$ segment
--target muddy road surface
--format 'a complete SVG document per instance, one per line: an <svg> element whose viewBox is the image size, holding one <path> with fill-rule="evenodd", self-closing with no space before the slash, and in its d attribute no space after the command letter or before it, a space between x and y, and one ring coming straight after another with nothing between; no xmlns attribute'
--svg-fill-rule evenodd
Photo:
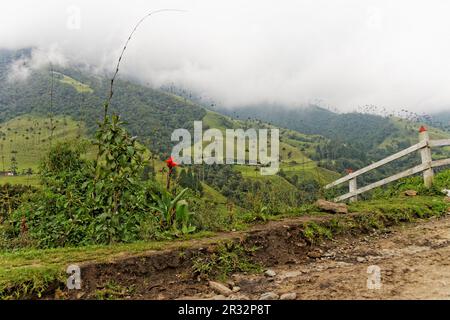
<svg viewBox="0 0 450 320"><path fill-rule="evenodd" d="M297 263L289 263L277 265L264 274L233 274L227 285L237 291L225 296L206 285L198 285L198 293L192 294L195 289L192 285L185 292L179 286L177 299L259 299L263 296L277 299L283 295L283 299L450 299L450 215L443 218L394 227L387 233L376 233L355 238L346 238L319 246L308 254L308 259Z"/></svg>

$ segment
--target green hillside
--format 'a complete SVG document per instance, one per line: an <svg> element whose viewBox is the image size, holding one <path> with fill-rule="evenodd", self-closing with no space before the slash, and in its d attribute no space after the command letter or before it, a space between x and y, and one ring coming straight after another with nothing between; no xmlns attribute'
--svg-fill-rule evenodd
<svg viewBox="0 0 450 320"><path fill-rule="evenodd" d="M39 170L39 166L43 157L49 150L51 145L61 141L65 141L79 143L87 138L86 133L86 129L83 123L64 116L55 117L51 119L39 116L31 115L24 115L0 124L0 165L1 171L17 171L17 176L0 176L0 183L5 183L35 185L39 183L36 174ZM92 147L87 153L86 156L92 158L95 151ZM54 128L53 133L51 129L52 125Z"/></svg>
<svg viewBox="0 0 450 320"><path fill-rule="evenodd" d="M288 176L297 175L300 180L307 180L311 179L319 181L323 185L335 179L339 174L318 166L317 163L308 157L307 153L313 153L316 146L322 144L325 139L317 135L306 135L292 130L284 129L280 129L280 169L285 172ZM205 127L218 128L222 130L240 128L276 128L275 126L256 120L245 120L233 119L227 116L222 115L212 111L208 111L203 120ZM251 166L236 166L236 169L242 173L246 177L259 179L263 179L258 170Z"/></svg>
<svg viewBox="0 0 450 320"><path fill-rule="evenodd" d="M273 124L279 126L291 129L309 135L314 134L323 136L341 143L350 143L364 151L369 151L384 141L387 137L397 134L398 128L390 121L385 118L375 115L356 113L347 113L339 114L316 106L312 106L301 108L291 109L281 106L263 105L236 109L227 112L241 119L256 118Z"/></svg>
<svg viewBox="0 0 450 320"><path fill-rule="evenodd" d="M236 165L232 167L237 177L230 178L230 173L223 174L229 177L228 179L220 179L216 186L222 193L231 197L243 206L247 203L260 200L240 196L241 190L245 190L256 197L260 196L266 199L267 203L273 203L274 207L295 206L306 201L311 201L320 195L322 186L338 178L339 174L325 168L320 167L317 162L308 157L307 153L313 153L317 145L322 145L326 139L317 135L307 135L288 129L280 129L280 170L276 176L261 176L259 166L243 165ZM275 128L273 125L257 120L248 119L244 120L230 118L209 110L203 119L203 125L207 128L218 128L224 133L226 129Z"/></svg>
<svg viewBox="0 0 450 320"><path fill-rule="evenodd" d="M357 169L418 141L414 124L402 120L357 114L337 115L321 109L314 110L309 118L299 119L289 112L285 127L269 119L265 121L254 117L232 117L208 110L182 97L126 81L118 81L110 110L126 121L126 130L117 117L105 117L98 130L97 120L101 117L104 95L108 88L108 80L73 68L33 71L26 81L9 81L6 63L27 52L0 52L5 59L0 60L0 145L2 171L16 171L19 176L0 176L2 190L0 212L0 252L6 258L15 252L31 252L33 256L44 253L35 249L57 248L84 247L107 244L123 256L124 249L162 248L172 240L206 236L214 232L245 230L254 223L307 214L315 218L325 216L312 204L319 198L332 198L323 189L324 185L344 174L347 167ZM192 129L194 120L202 120L204 129L280 129L280 170L276 175L264 176L260 174L261 165L171 165L165 161L175 142L171 141L171 133L178 128ZM428 195L439 195L437 216L447 210L440 190L418 189L421 197L412 198L408 213L397 212L389 217L377 208L372 208L377 219L370 216L352 220L347 229L352 234L356 227L369 231L374 226L409 220L416 216L423 217L423 206L430 212L430 203L436 200L419 200ZM47 274L48 265L38 266L46 272L34 274L17 269L12 276L6 264L1 274L0 296L35 294L40 295L48 283L38 285L29 279L40 281L43 273L52 281L61 268L59 264ZM302 240L328 237L328 223L321 226L309 222L303 225ZM372 174L358 186L418 159L407 157L394 166ZM421 178L402 186L394 185L386 194L403 192L404 188L424 186ZM437 176L439 189L448 185L448 173ZM430 127L432 138L449 137L444 131ZM228 264L235 254L227 251L227 256L217 258ZM73 146L86 140L84 152ZM333 219L329 221L333 228L342 226ZM34 185L38 188L25 187L17 184ZM380 191L374 197L385 197ZM44 166L39 165L46 154ZM268 154L273 146L267 145Z"/></svg>
<svg viewBox="0 0 450 320"><path fill-rule="evenodd" d="M97 122L103 114L103 105L106 96L109 91L109 79L73 67L63 68L54 67L54 73L50 69L30 70L30 76L25 80L11 80L9 70L10 63L16 59L26 59L30 54L29 50L12 51L8 50L0 50L0 116L0 122L4 122L25 114L33 114L47 117L52 114L69 116L75 120L84 122L88 133L92 134L97 127ZM163 158L167 157L170 152L172 144L169 137L175 128L192 128L194 120L200 120L206 113L204 109L188 100L159 90L155 90L136 83L118 79L115 84L114 94L109 111L120 114L122 119L127 122L126 126L132 135L138 136L140 141Z"/></svg>
<svg viewBox="0 0 450 320"><path fill-rule="evenodd" d="M61 83L66 84L71 86L79 93L93 93L93 89L89 86L78 81L66 75L56 72L53 73L57 76L56 77Z"/></svg>
<svg viewBox="0 0 450 320"><path fill-rule="evenodd" d="M299 144L295 139L289 139L289 143L298 147L309 158L319 165L319 167L343 174L349 169L357 170L410 146L418 142L418 129L423 123L429 127L430 135L433 139L450 138L450 133L441 128L437 128L427 125L427 122L419 123L393 117L383 117L375 115L359 113L346 113L340 114L315 106L295 109L291 109L281 106L272 106L264 105L221 111L237 119L257 119L271 123L277 126L285 127L308 136L315 135L320 135L323 139L317 138L314 143ZM373 172L361 179L363 184L375 181L416 164L418 160L418 155L414 154ZM435 151L434 155L436 159L448 157L450 153L448 148Z"/></svg>
<svg viewBox="0 0 450 320"><path fill-rule="evenodd" d="M104 96L108 89L109 80L70 68L56 70L52 73L48 70L33 71L25 82L11 82L7 80L8 68L3 65L0 72L0 81L5 84L0 90L0 119L6 136L4 146L5 171L11 167L11 151L17 151L16 158L19 173L37 172L41 157L49 150L51 130L50 119L53 118L53 142L91 136L97 126L96 120L101 116ZM270 177L254 176L248 172L255 172L253 167L244 166L204 168L206 166L195 166L196 177L202 182L203 190L198 190L204 199L217 204L216 210L227 214L226 203L233 202L244 210L253 209L248 197L257 188L256 194L268 193L274 195L260 203L268 203L273 210L279 210L280 205L295 206L303 202L299 193L305 194L303 186L314 181L314 189L311 193L317 196L320 186L334 179L338 174L319 167L306 154L306 150L313 150L316 143L320 143L322 137L303 135L291 130L283 130L280 151L281 173L285 172L286 176L277 175ZM110 110L120 114L131 134L137 136L139 142L158 156L150 162L157 181L164 185L167 179L164 160L168 157L174 143L169 139L173 130L179 128L192 129L194 120L203 120L205 130L209 128L218 128L224 130L228 128L270 128L271 126L260 121L239 121L207 110L180 96L148 88L132 82L118 81ZM31 184L37 184L39 180L33 175L25 174L17 176L0 178L0 182ZM189 166L183 166L177 171L188 170ZM53 84L52 96L50 92L52 80Z"/></svg>
<svg viewBox="0 0 450 320"><path fill-rule="evenodd" d="M153 165L157 180L165 182L164 163L174 144L169 138L173 130L179 128L192 129L194 120L203 120L203 129L217 128L223 131L228 128L280 128L280 172L274 177L262 177L257 168L250 166L225 166L203 169L193 166L199 180L242 207L248 201L245 195L253 190L255 182L261 193L281 190L290 198L297 198L302 203L305 194L320 195L322 186L344 174L347 168L358 169L417 142L417 124L401 120L357 113L339 114L317 107L293 110L280 107L263 106L233 110L223 110L219 113L208 110L184 97L160 90L155 90L131 81L119 80L116 85L110 111L120 114L131 134L137 136L139 142L158 156ZM33 70L26 81L8 81L8 64L15 59L29 55L27 51L2 51L0 53L0 82L0 120L9 136L4 140L5 170L10 167L11 151L18 151L17 162L20 170L37 169L40 154L44 153L49 138L48 119L54 114L56 126L54 134L55 139L72 139L78 136L90 136L97 127L97 121L102 115L104 98L108 91L109 79L73 67L55 68L53 73L48 70ZM410 165L418 157L410 157L365 177L361 184L372 181ZM43 119L34 131L26 132L32 127L32 123L21 123L27 117ZM432 137L448 137L444 131L431 128ZM53 80L53 93L49 94ZM437 153L436 158L446 155ZM22 150L29 151L26 155Z"/></svg>
<svg viewBox="0 0 450 320"><path fill-rule="evenodd" d="M1 164L2 171L10 170L11 164L11 157L14 155L17 161L18 171L21 172L25 170L30 169L37 171L41 157L49 150L51 144L56 142L65 140L70 141L79 141L80 138L86 137L86 128L81 122L75 121L67 117L60 116L53 118L52 122L55 128L52 135L51 128L51 119L37 116L25 115L0 124L0 134L1 138L0 142L1 160Z"/></svg>

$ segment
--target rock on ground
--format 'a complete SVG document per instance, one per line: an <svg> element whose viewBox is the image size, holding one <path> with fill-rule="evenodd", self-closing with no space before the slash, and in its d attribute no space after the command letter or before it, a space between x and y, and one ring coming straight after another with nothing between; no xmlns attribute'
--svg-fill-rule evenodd
<svg viewBox="0 0 450 320"><path fill-rule="evenodd" d="M273 292L267 292L263 294L262 294L259 299L260 300L277 300L279 299L279 295Z"/></svg>
<svg viewBox="0 0 450 320"><path fill-rule="evenodd" d="M212 281L209 281L209 286L215 291L220 294L225 296L229 296L232 292L226 285L216 282Z"/></svg>
<svg viewBox="0 0 450 320"><path fill-rule="evenodd" d="M328 201L321 199L314 204L323 211L324 211L332 213L336 213L347 214L348 212L348 208L346 204L342 203L337 203Z"/></svg>
<svg viewBox="0 0 450 320"><path fill-rule="evenodd" d="M404 192L405 197L406 196L413 197L417 196L418 192L417 194L417 191L413 190L408 190Z"/></svg>
<svg viewBox="0 0 450 320"><path fill-rule="evenodd" d="M269 269L267 270L266 270L264 274L266 275L264 276L270 277L274 277L276 276L276 272L274 270L270 269Z"/></svg>
<svg viewBox="0 0 450 320"><path fill-rule="evenodd" d="M285 293L280 296L280 300L296 300L297 296L297 294L295 293Z"/></svg>

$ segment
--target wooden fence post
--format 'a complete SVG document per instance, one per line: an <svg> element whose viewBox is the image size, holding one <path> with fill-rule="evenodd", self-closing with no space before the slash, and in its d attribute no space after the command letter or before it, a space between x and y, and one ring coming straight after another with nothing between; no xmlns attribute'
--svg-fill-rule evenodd
<svg viewBox="0 0 450 320"><path fill-rule="evenodd" d="M430 139L429 134L427 130L424 126L422 126L419 131L419 137L420 141L426 141L428 142L426 146L424 148L420 149L422 164L430 164L430 168L424 171L423 173L424 183L427 188L431 188L433 184L434 176L434 172L431 166L432 158L431 148L429 143Z"/></svg>
<svg viewBox="0 0 450 320"><path fill-rule="evenodd" d="M349 192L353 192L357 190L357 178L355 177L349 181ZM358 200L358 196L354 196L349 199L350 202L356 202Z"/></svg>

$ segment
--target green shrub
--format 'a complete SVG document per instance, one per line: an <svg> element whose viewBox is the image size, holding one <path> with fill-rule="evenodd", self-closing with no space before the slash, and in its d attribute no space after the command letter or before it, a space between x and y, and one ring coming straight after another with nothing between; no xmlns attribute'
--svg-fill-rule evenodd
<svg viewBox="0 0 450 320"><path fill-rule="evenodd" d="M191 222L193 213L189 210L187 201L183 200L188 190L187 187L176 195L172 195L169 191L163 189L159 189L159 193L150 193L155 203L156 204L150 208L159 214L159 220L163 230L167 230L170 233L177 236L179 235L193 233L197 227L191 225Z"/></svg>
<svg viewBox="0 0 450 320"><path fill-rule="evenodd" d="M82 158L83 147L60 143L53 146L42 164L41 173L43 188L32 196L29 201L20 206L11 216L11 224L13 228L13 237L19 238L26 236L35 241L39 247L73 246L91 244L106 244L116 242L130 242L145 238L151 238L150 230L153 230L155 237L158 232L189 233L195 230L190 224L192 214L189 210L186 202L180 202L184 192L174 197L167 191L161 191L153 180L142 181L142 173L145 166L144 151L137 143L123 128L118 116L114 115L99 126L94 144L98 146L98 154L95 161L87 161ZM166 212L159 206L167 203Z"/></svg>
<svg viewBox="0 0 450 320"><path fill-rule="evenodd" d="M395 183L384 188L379 188L372 192L372 199L383 199L400 196L407 190L413 190L417 191L419 195L428 196L443 195L442 190L445 189L450 189L450 170L446 170L436 174L434 183L432 188L427 188L424 184L422 176L416 176L408 178L402 179Z"/></svg>
<svg viewBox="0 0 450 320"><path fill-rule="evenodd" d="M216 278L224 281L229 275L235 272L261 272L262 266L251 261L249 257L257 248L247 249L240 245L233 242L222 242L217 247L215 251L211 254L201 254L194 258L192 267L193 273L203 278Z"/></svg>
<svg viewBox="0 0 450 320"><path fill-rule="evenodd" d="M311 244L314 244L321 241L325 239L332 239L333 234L330 228L326 225L313 222L309 222L305 224L302 234L305 239Z"/></svg>
<svg viewBox="0 0 450 320"><path fill-rule="evenodd" d="M8 219L12 212L17 209L24 200L24 196L28 196L36 191L36 189L30 186L20 185L12 185L8 183L0 186L0 224L7 219Z"/></svg>

